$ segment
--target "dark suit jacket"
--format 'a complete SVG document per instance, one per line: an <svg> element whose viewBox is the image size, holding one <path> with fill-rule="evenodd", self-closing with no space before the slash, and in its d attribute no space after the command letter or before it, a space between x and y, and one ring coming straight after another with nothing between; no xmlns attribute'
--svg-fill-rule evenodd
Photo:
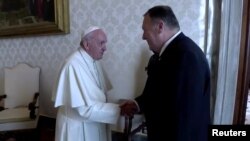
<svg viewBox="0 0 250 141"><path fill-rule="evenodd" d="M146 84L142 95L135 99L139 106L141 111L145 116L149 141L160 141L169 139L172 141L207 141L208 137L208 126L210 122L210 72L206 57L202 51L192 40L181 33L171 42L160 57L160 60L154 59L157 55L153 55L150 60L147 70L148 76Z"/></svg>

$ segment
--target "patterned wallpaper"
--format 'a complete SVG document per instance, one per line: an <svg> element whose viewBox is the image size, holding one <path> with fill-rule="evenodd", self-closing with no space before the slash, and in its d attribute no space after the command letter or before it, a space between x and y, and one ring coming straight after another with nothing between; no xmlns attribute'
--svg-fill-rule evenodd
<svg viewBox="0 0 250 141"><path fill-rule="evenodd" d="M141 25L144 12L149 8L155 5L162 4L167 4L171 6L176 14L181 26L182 31L193 39L198 44L203 48L205 15L205 0L181 0L177 1L173 0L146 0L142 1L136 0L93 0L89 1L85 0L69 0L70 6L70 34L62 35L39 36L31 37L20 37L16 38L0 39L0 93L3 93L3 68L13 66L20 62L26 62L33 66L37 66L41 68L40 88L40 114L48 116L55 117L56 111L51 100L51 92L54 81L62 61L73 51L79 46L80 36L81 32L90 25L96 25L104 28L108 35L108 49L102 61L103 66L111 80L113 88L109 93L109 100L114 102L121 98L132 98L140 94L144 86L146 75L144 70L151 52L148 49L146 42L141 39L142 33Z"/></svg>

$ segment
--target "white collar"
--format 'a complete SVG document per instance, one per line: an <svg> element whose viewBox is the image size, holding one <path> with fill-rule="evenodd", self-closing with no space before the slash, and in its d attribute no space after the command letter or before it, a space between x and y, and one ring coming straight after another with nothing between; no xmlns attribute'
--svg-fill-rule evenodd
<svg viewBox="0 0 250 141"><path fill-rule="evenodd" d="M161 56L161 55L169 44L171 43L171 41L175 39L181 32L181 30L180 30L175 34L170 38L170 39L166 41L161 49L159 56Z"/></svg>

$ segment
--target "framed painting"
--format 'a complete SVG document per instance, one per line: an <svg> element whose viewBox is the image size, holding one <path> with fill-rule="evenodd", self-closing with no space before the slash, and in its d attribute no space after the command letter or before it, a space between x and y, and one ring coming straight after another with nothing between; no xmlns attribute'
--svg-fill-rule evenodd
<svg viewBox="0 0 250 141"><path fill-rule="evenodd" d="M0 37L22 36L35 35L63 34L69 33L69 0L0 0Z"/></svg>

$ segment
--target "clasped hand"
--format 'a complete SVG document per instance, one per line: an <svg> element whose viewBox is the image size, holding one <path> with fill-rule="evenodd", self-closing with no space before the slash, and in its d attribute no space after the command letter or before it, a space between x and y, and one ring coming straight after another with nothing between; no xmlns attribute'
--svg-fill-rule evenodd
<svg viewBox="0 0 250 141"><path fill-rule="evenodd" d="M131 100L120 100L121 115L131 117L136 113L138 112L138 108L135 102Z"/></svg>

